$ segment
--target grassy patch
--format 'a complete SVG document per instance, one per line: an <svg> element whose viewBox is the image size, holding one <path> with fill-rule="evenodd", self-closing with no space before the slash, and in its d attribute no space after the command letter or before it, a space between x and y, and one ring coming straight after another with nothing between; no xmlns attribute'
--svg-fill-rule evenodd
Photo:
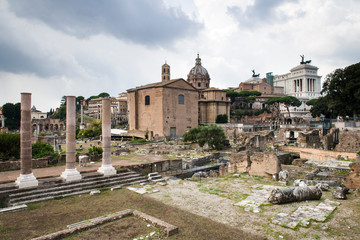
<svg viewBox="0 0 360 240"><path fill-rule="evenodd" d="M125 189L121 189L116 191L106 191L99 195L91 196L87 194L69 197L58 200L51 200L32 204L32 211L28 210L4 214L0 215L0 224L5 231L1 231L1 239L30 239L61 230L66 229L67 225L115 212L127 209L136 209L179 227L180 231L179 233L171 237L171 239L257 239L250 234L228 226L174 207L166 205L149 197L135 193ZM107 232L112 239L124 239L117 237L117 230ZM219 192L217 189L212 191Z"/></svg>

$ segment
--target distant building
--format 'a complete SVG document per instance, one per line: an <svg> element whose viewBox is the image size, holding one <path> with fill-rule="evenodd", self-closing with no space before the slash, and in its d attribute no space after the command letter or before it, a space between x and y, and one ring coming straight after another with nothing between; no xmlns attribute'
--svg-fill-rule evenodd
<svg viewBox="0 0 360 240"><path fill-rule="evenodd" d="M47 114L46 112L42 112L38 110L37 110L35 106L34 105L31 109L31 119L45 119L47 118Z"/></svg>
<svg viewBox="0 0 360 240"><path fill-rule="evenodd" d="M176 137L181 136L189 129L198 125L198 93L197 89L183 79L179 79L169 80L165 79L163 74L161 82L146 85L127 90L129 118L129 135L140 137L144 138L147 132L149 139L155 139L167 137L173 138Z"/></svg>
<svg viewBox="0 0 360 240"><path fill-rule="evenodd" d="M289 108L291 117L300 117L311 118L310 111L311 107L306 105L306 102L311 99L318 98L321 96L321 76L318 75L318 67L309 64L311 61L303 61L297 66L291 69L289 73L274 76L274 86L283 87L285 95L297 97L303 104L299 107L293 107ZM282 113L287 114L287 110L282 107L281 110Z"/></svg>
<svg viewBox="0 0 360 240"><path fill-rule="evenodd" d="M201 90L200 94L199 105L199 123L202 124L215 123L218 115L223 114L227 114L228 118L228 122L230 122L230 112L231 100L226 97L226 91L215 88L210 88Z"/></svg>
<svg viewBox="0 0 360 240"><path fill-rule="evenodd" d="M238 89L235 90L240 91L245 91L243 90L250 91L256 91L261 92L262 95L279 95L284 94L284 88L280 86L273 86L269 83L268 83L266 78L261 79L258 77L251 77L251 78L244 82L240 82Z"/></svg>
<svg viewBox="0 0 360 240"><path fill-rule="evenodd" d="M120 93L118 97L117 98L113 97L110 98L111 102L111 120L112 126L114 126L120 123L127 123L128 117L127 118L128 113L127 108L127 97L126 93ZM97 99L93 99L89 100L88 104L88 108L83 112L87 115L100 120L102 116L102 99L104 98L95 98Z"/></svg>

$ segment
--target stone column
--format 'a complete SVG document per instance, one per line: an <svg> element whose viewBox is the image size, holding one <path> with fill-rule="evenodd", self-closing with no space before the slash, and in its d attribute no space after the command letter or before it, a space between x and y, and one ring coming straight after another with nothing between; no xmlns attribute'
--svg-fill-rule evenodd
<svg viewBox="0 0 360 240"><path fill-rule="evenodd" d="M110 151L111 143L111 114L110 99L103 99L102 102L102 144L103 150L102 157L103 157L102 161L102 165L98 170L98 172L103 174L106 176L112 175L116 174L116 169L112 166L111 161L111 149Z"/></svg>
<svg viewBox="0 0 360 240"><path fill-rule="evenodd" d="M32 149L31 134L32 130L31 123L31 93L21 93L21 111L20 134L20 157L21 163L20 168L21 170L20 175L17 179L15 183L20 188L34 187L38 186L38 181L33 174L32 169Z"/></svg>
<svg viewBox="0 0 360 240"><path fill-rule="evenodd" d="M75 125L76 119L75 96L67 96L66 99L66 167L65 171L61 174L61 177L67 182L79 180L81 179L81 175L80 174L77 170L75 166L76 160L76 135L75 137L76 132Z"/></svg>
<svg viewBox="0 0 360 240"><path fill-rule="evenodd" d="M84 119L83 106L81 102L81 117L80 130L84 130L85 128Z"/></svg>

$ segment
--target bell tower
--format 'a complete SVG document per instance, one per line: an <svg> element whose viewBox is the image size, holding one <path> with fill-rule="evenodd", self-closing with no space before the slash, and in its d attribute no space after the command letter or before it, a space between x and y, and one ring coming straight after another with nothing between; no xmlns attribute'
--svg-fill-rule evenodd
<svg viewBox="0 0 360 240"><path fill-rule="evenodd" d="M166 64L162 65L162 81L169 81L170 79L170 67L166 62L164 63Z"/></svg>

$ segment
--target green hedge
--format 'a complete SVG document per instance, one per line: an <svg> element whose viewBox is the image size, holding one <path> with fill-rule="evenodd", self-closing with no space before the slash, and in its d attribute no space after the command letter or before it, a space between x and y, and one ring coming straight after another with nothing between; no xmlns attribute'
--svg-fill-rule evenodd
<svg viewBox="0 0 360 240"><path fill-rule="evenodd" d="M7 159L14 158L19 159L20 157L20 134L14 133L0 133L0 159L5 160L9 160Z"/></svg>

